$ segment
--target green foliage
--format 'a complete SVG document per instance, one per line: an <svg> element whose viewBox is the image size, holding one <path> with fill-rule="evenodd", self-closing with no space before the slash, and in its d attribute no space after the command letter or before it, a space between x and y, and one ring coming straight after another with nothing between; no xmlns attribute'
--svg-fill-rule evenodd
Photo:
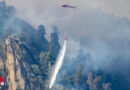
<svg viewBox="0 0 130 90"><path fill-rule="evenodd" d="M64 86L60 86L58 90L65 90Z"/></svg>
<svg viewBox="0 0 130 90"><path fill-rule="evenodd" d="M64 77L62 80L58 81L64 83L62 84L67 84L74 85L74 78L75 80L74 75L67 75L65 76Z"/></svg>
<svg viewBox="0 0 130 90"><path fill-rule="evenodd" d="M40 54L40 64L42 60L43 62L43 59L45 59L47 53L45 52L46 53L42 52Z"/></svg>
<svg viewBox="0 0 130 90"><path fill-rule="evenodd" d="M38 66L34 64L35 65L31 65L31 67L36 74L40 73L39 67Z"/></svg>
<svg viewBox="0 0 130 90"><path fill-rule="evenodd" d="M51 62L50 57L52 48L51 50L51 46L50 46L48 51L46 52L41 52L39 56L40 59L39 64L40 62L41 69L47 73L49 73L45 71L48 71L48 68L50 71L51 66Z"/></svg>
<svg viewBox="0 0 130 90"><path fill-rule="evenodd" d="M38 55L34 55L34 59L37 60L39 59L39 56Z"/></svg>
<svg viewBox="0 0 130 90"><path fill-rule="evenodd" d="M50 43L49 48L49 50L45 52L42 52L38 55L40 56L35 58L39 58L39 63L40 71L43 71L41 72L43 77L43 78L45 86L45 87L49 87L48 86L50 79L52 71L52 56L51 58L52 54L52 47Z"/></svg>
<svg viewBox="0 0 130 90"><path fill-rule="evenodd" d="M48 79L52 78L51 77L52 70L51 63L50 61L48 64Z"/></svg>
<svg viewBox="0 0 130 90"><path fill-rule="evenodd" d="M95 76L94 84L95 83L96 84L101 83L102 77L100 76Z"/></svg>
<svg viewBox="0 0 130 90"><path fill-rule="evenodd" d="M67 79L65 80L71 83L74 81L74 76L68 76L64 79Z"/></svg>
<svg viewBox="0 0 130 90"><path fill-rule="evenodd" d="M40 65L40 66L43 72L45 71L46 73L48 66L49 57L47 52L43 53L45 52L41 52L40 55L40 63L39 61Z"/></svg>

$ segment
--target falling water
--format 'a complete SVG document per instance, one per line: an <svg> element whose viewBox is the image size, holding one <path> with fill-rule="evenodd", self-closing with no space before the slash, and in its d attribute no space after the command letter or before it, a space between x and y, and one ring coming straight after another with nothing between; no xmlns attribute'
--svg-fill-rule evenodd
<svg viewBox="0 0 130 90"><path fill-rule="evenodd" d="M66 41L65 39L63 46L63 47L60 52L57 59L54 69L54 71L50 80L50 83L49 88L51 89L56 79L56 77L58 73L60 68L61 68L64 58L66 50Z"/></svg>

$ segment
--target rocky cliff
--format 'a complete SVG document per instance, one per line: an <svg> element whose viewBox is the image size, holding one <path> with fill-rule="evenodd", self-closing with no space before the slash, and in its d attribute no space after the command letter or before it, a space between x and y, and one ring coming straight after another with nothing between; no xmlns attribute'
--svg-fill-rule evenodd
<svg viewBox="0 0 130 90"><path fill-rule="evenodd" d="M4 2L0 2L0 76L2 76L4 78L4 82L6 82L6 84L3 88L3 90L43 90L47 89L48 85L49 73L51 69L52 64L53 65L59 51L60 47L58 41L58 37L56 32L52 33L51 38L52 41L51 42L47 41L45 37L46 31L43 25L39 25L38 29L33 28L32 26L23 20L15 16L15 10L14 8L9 6L7 7ZM53 55L51 54L56 53ZM56 45L56 49L55 47Z"/></svg>

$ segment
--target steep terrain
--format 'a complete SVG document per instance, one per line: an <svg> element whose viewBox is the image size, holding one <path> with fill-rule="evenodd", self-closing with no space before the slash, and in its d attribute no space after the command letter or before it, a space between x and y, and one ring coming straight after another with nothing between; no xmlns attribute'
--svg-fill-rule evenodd
<svg viewBox="0 0 130 90"><path fill-rule="evenodd" d="M46 30L43 25L39 25L37 29L36 29L28 23L25 21L19 18L15 15L15 9L11 6L6 6L5 2L3 1L1 2L0 3L0 76L4 77L4 82L7 84L1 89L4 90L48 90L48 86L51 70L53 70L53 66L54 64L60 48L58 35L57 34L57 28L53 26L54 32L50 34L51 39L50 41L46 40L45 36L46 34ZM60 72L55 84L52 89L53 90L130 90L130 86L129 71L125 74L118 71L109 72L101 69L95 69L95 62L93 66L91 66L91 60L92 62L91 54L84 52L84 50L80 50L77 56L75 56L74 60L70 60L67 56L61 71ZM120 57L116 58L118 62L115 63L115 67L117 65L120 59L124 60L123 59L121 55ZM111 66L112 69L114 69L114 66ZM127 73L127 77L125 77L126 75Z"/></svg>
<svg viewBox="0 0 130 90"><path fill-rule="evenodd" d="M72 60L75 62L71 62L71 60L67 59L65 59L65 61L61 71L61 73L59 73L59 77L57 79L57 83L60 84L56 86L60 86L61 90L67 90L65 89L72 90L130 90L130 83L129 76L127 78L122 72L116 71L107 71L107 69L105 69L105 70L101 68L95 69L95 63L93 64L89 63L92 61L91 56L91 54L87 53L83 50L80 50L80 51L76 58ZM126 75L129 75L129 72L128 71ZM67 60L69 60L69 64L68 62ZM90 65L92 66L89 66ZM127 71L127 68L126 69Z"/></svg>
<svg viewBox="0 0 130 90"><path fill-rule="evenodd" d="M51 42L47 41L45 37L46 31L43 25L39 25L38 29L37 30L32 27L31 25L19 18L15 16L15 9L12 7L7 7L4 2L0 2L0 77L1 75L4 79L4 82L6 82L6 84L3 88L3 90L43 90L47 89L49 75L51 68L51 67L54 63L60 48L60 46L58 42L58 37L56 32L52 33L51 36Z"/></svg>

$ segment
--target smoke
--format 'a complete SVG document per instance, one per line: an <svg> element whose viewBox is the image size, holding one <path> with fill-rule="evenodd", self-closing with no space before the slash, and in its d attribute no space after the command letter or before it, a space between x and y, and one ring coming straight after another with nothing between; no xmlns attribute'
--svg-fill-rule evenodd
<svg viewBox="0 0 130 90"><path fill-rule="evenodd" d="M98 0L72 0L68 1L54 0L32 0L21 0L23 1L17 0L7 0L8 4L10 5L14 5L18 12L17 15L29 22L35 27L37 27L37 25L41 24L45 25L46 28L48 33L52 32L50 26L55 25L59 28L59 32L66 32L69 39L67 52L66 59L70 64L65 64L69 67L67 70L71 72L71 69L69 69L71 66L71 63L84 59L86 65L87 65L85 69L91 68L100 69L110 73L115 73L122 74L130 81L128 77L129 77L130 61L130 54L129 56L130 50L130 23L129 0ZM78 6L76 10L70 9L65 9L60 7L60 6L65 3ZM81 52L80 52L81 48L83 50L82 55L81 57ZM84 56L88 56L89 55L89 59ZM61 39L62 35L60 35ZM75 67L77 66L72 66Z"/></svg>
<svg viewBox="0 0 130 90"><path fill-rule="evenodd" d="M87 7L94 8L99 8L104 12L109 14L113 14L120 17L126 17L130 18L130 16L129 9L130 9L129 5L130 1L128 0L104 0L106 1L102 0L79 0L81 1L77 0L68 0L70 1L63 0L65 1L59 0L33 0L34 1L30 0L26 1L27 0L6 0L7 4L10 5L14 5L18 10L22 11L24 8L24 12L25 10L27 11L31 11L29 12L25 12L29 14L30 12L37 13L42 12L40 11L44 12L44 10L48 9L46 10L51 10L49 9L54 8L55 11L60 11L64 9L60 9L59 5L60 6L62 4L67 3L69 4L79 6L77 7L83 10L85 10L89 8ZM66 10L62 11L65 12L65 11Z"/></svg>
<svg viewBox="0 0 130 90"><path fill-rule="evenodd" d="M15 6L15 7L17 11L18 16L19 16L24 19L30 23L35 27L36 27L40 24L44 24L48 31L46 32L49 33L51 32L51 30L50 26L54 25L54 24L58 26L58 27L61 26L60 27L60 30L63 31L65 30L64 27L72 27L73 23L74 23L74 26L77 23L80 27L80 25L83 26L78 28L83 29L83 31L87 31L85 30L84 30L86 27L85 23L83 18L82 20L82 16L86 18L87 16L89 19L88 15L85 14L89 14L89 11L92 11L96 9L100 9L103 12L107 14L119 16L117 17L123 17L130 18L129 9L129 1L127 0L105 0L107 1L100 0L96 1L98 0L71 0L67 1L57 0L27 0L6 0L7 4L7 5L11 5ZM77 6L77 8L76 10L68 9L61 8L61 5L66 3L72 5ZM62 26L59 25L62 24L64 23L67 24ZM76 19L80 19L78 22ZM72 21L76 21L75 20L77 21L75 22ZM82 27L84 26L85 28ZM123 7L120 7L121 6ZM67 30L68 32L68 29Z"/></svg>

